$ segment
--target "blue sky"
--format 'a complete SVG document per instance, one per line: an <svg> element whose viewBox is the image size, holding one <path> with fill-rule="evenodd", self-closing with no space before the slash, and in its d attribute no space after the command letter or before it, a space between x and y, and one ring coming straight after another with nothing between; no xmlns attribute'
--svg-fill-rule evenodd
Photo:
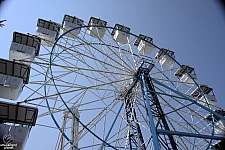
<svg viewBox="0 0 225 150"><path fill-rule="evenodd" d="M64 14L75 16L87 22L91 16L103 19L107 21L109 25L113 26L117 23L122 24L131 28L131 32L135 34L144 34L153 38L154 44L160 47L168 48L174 51L176 58L180 63L187 64L195 68L195 71L200 82L213 88L220 107L225 108L224 98L225 86L225 81L224 77L225 71L225 25L224 12L217 2L212 0L204 0L199 1L193 0L186 1L174 0L170 1L164 0L158 1L148 0L141 0L137 1L133 0L126 0L122 1L116 0L107 1L101 0L97 0L93 1L89 0L34 0L23 0L19 1L5 0L0 8L0 20L7 19L4 28L0 28L0 46L1 52L0 57L3 58L8 59L9 49L12 39L12 33L16 31L24 33L28 33L35 34L36 25L38 18L41 18L61 23L63 18ZM38 148L33 148L34 145L38 146L38 140L42 135L36 131L35 134L31 133L30 138L27 143L26 150L34 149L40 149ZM49 149L53 149L52 144L55 142L47 138L49 140L49 144L43 145ZM48 134L52 134L50 130Z"/></svg>

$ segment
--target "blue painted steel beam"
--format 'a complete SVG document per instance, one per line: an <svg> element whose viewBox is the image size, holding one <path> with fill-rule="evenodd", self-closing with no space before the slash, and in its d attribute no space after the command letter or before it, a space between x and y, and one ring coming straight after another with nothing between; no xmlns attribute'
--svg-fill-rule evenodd
<svg viewBox="0 0 225 150"><path fill-rule="evenodd" d="M144 74L141 74L143 89L146 102L147 109L149 120L150 127L152 135L153 142L154 148L155 150L159 150L159 146L158 137L155 126L154 121L151 110L150 104L150 100L149 100L146 86L144 78Z"/></svg>
<svg viewBox="0 0 225 150"><path fill-rule="evenodd" d="M179 95L184 97L185 98L189 101L195 104L209 112L217 116L221 119L225 120L225 117L219 114L203 105L197 102L197 101L190 98L186 96L182 93L179 92L175 90L160 82L153 78L151 78L152 80L153 81L158 84L166 88Z"/></svg>
<svg viewBox="0 0 225 150"><path fill-rule="evenodd" d="M165 95L171 97L173 97L181 99L188 100L184 97L181 97L173 95L160 92L152 91L153 90L148 90L146 91L157 93L155 94ZM194 102L190 103L182 107L176 109L176 110L166 113L165 115L167 115L171 113L175 112L179 110L189 106L195 103L192 103Z"/></svg>
<svg viewBox="0 0 225 150"><path fill-rule="evenodd" d="M219 136L213 136L209 135L197 134L184 132L172 131L167 130L157 129L157 133L160 134L165 134L169 135L167 134L182 136L193 137L200 138L211 139L216 140L220 140L225 139L225 137Z"/></svg>

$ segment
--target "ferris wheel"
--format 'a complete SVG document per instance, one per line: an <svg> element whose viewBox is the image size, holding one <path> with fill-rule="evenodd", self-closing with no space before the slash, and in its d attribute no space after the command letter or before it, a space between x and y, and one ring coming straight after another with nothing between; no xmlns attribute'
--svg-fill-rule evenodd
<svg viewBox="0 0 225 150"><path fill-rule="evenodd" d="M19 134L21 138L17 138L13 141L19 143L22 150L32 126L42 118L50 117L54 123L42 122L43 126L55 129L59 134L55 148L60 150L75 149L83 150L90 149L129 149L146 150L171 149L175 150L204 149L217 149L222 146L225 136L225 111L216 105L216 99L212 88L199 82L193 67L179 62L175 57L174 51L156 46L151 37L143 34L136 35L131 33L129 27L120 24L110 27L105 20L92 17L86 22L76 17L65 15L61 24L43 19L38 19L36 30L36 35L14 32L9 54L9 60L0 59L0 97L16 101L11 103L0 101L0 138L9 133L15 135Z"/></svg>

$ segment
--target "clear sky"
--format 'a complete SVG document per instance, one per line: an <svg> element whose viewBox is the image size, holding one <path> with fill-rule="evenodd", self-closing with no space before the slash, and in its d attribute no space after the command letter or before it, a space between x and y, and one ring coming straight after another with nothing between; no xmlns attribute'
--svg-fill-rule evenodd
<svg viewBox="0 0 225 150"><path fill-rule="evenodd" d="M141 0L137 1L133 0L93 0L19 0L5 0L0 8L0 20L7 19L3 28L0 28L0 57L8 60L9 49L12 39L12 33L16 31L24 33L28 33L35 34L36 24L39 17L47 20L51 20L55 22L61 23L64 15L66 14L80 18L87 22L91 16L103 19L107 21L109 25L113 26L117 23L122 24L131 28L131 32L135 34L144 34L153 38L154 44L160 47L168 48L174 51L176 58L180 63L187 64L195 68L196 73L200 83L205 84L213 88L215 94L218 101L218 106L225 108L224 94L225 90L225 80L224 76L225 72L225 16L224 12L217 1L211 0L190 0L186 1L174 0L169 1L167 0L156 1L152 0ZM50 130L44 133L38 133L39 130L33 128L27 143L25 150L54 149L54 141L51 140L51 136L46 136L52 134ZM42 146L38 139L43 138L49 141L49 143Z"/></svg>

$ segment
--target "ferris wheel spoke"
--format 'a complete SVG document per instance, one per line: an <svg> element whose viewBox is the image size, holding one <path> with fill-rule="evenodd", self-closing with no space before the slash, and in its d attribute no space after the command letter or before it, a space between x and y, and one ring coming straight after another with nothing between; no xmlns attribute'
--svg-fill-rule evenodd
<svg viewBox="0 0 225 150"><path fill-rule="evenodd" d="M104 108L101 112L94 117L93 118L95 119L90 122L86 124L88 125L85 125L90 128L88 129L92 129L97 126L94 125L98 122L99 122L103 121L101 120L104 119L106 114L111 112L111 110L113 107L116 107L113 105L111 109L110 107L109 106L105 107ZM88 132L84 129L79 132L84 132L85 131L85 133L83 133L83 136L85 136ZM108 107L110 109L107 111ZM113 104L114 103L112 103L109 105Z"/></svg>
<svg viewBox="0 0 225 150"><path fill-rule="evenodd" d="M100 50L92 45L92 43L90 44L84 41L81 41L85 43L84 46L87 45L95 50L100 54L103 56L108 57L108 59L109 59L114 62L118 65L120 65L117 60L113 60L113 58L108 56L109 55L105 54ZM115 58L121 59L122 62L123 60L115 53L116 52L112 50L110 49L112 48L106 47L112 52L114 56L118 56ZM74 52L76 52L74 50L70 49L68 50L70 50ZM84 56L88 57L90 56L88 56L83 53ZM80 53L82 52L78 52L76 53ZM92 55L92 51L90 54ZM98 60L100 59L96 59L94 60ZM81 49L80 49L81 51L83 50ZM88 49L87 47L86 49ZM123 67L125 67L124 65Z"/></svg>
<svg viewBox="0 0 225 150"><path fill-rule="evenodd" d="M126 69L128 68L123 68L125 67L120 64L118 64L118 61L113 59L113 57L109 58L110 57L106 57L105 59L110 60L111 64L107 63L107 61L102 61L94 56L95 55L89 55L91 56L83 54L82 55L83 58L87 58L93 60L99 64L103 66L105 66L116 69L121 70L123 70L121 68L125 69ZM114 63L115 63L115 65L111 65ZM130 72L130 70L126 70L129 72ZM105 55L101 55L104 56L105 58ZM84 63L86 63L85 60ZM79 53L81 52L76 52ZM73 50L72 52L74 52ZM118 67L122 67L120 68Z"/></svg>
<svg viewBox="0 0 225 150"><path fill-rule="evenodd" d="M83 69L86 71L91 71L89 72L96 71L97 73L97 70L93 70L86 68L88 69ZM98 73L102 74L102 73L98 71ZM106 73L110 73L112 72L108 72ZM88 65L87 65L88 67L90 66ZM82 68L77 68L80 69ZM113 72L112 75L114 74ZM75 66L74 68L76 68ZM102 72L104 73L104 71ZM105 76L106 75L104 75L104 76Z"/></svg>
<svg viewBox="0 0 225 150"><path fill-rule="evenodd" d="M107 46L107 50L111 50L109 51L112 52L113 55L117 57L116 58L120 59L118 62L120 61L124 63L122 64L126 64L126 66L123 65L124 69L127 67L129 67L131 71L132 70L133 70L130 65L127 65L126 62L125 63L121 56L117 55L117 52L116 54L118 47L120 50L120 47L114 40L114 43L116 43L116 46L114 47L110 44L105 44L104 41L100 40L102 43L99 45L102 46L104 45ZM106 54L104 55L109 58L110 61L112 58L108 56L107 52ZM113 48L117 48L115 49L111 49ZM98 50L97 48L96 50ZM111 39L111 36L110 37Z"/></svg>

